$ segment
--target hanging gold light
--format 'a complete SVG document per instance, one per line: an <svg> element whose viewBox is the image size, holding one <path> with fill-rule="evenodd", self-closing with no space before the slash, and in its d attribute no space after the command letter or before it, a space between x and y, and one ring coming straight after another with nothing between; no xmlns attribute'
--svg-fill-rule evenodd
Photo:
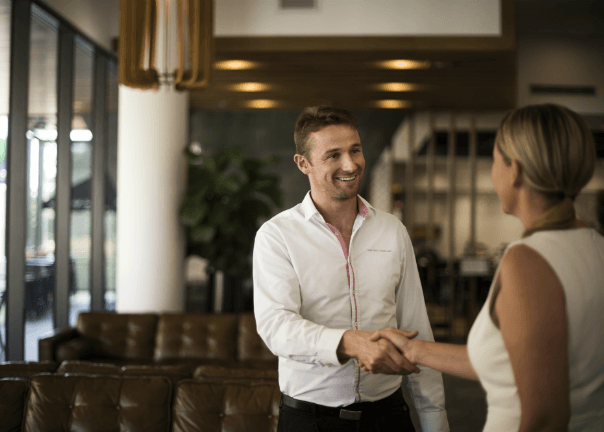
<svg viewBox="0 0 604 432"><path fill-rule="evenodd" d="M199 89L207 86L209 82L214 49L213 32L213 0L120 0L119 49L119 79L121 84L129 87L141 89L158 89L161 84L174 85L177 90ZM178 55L174 58L174 49Z"/></svg>

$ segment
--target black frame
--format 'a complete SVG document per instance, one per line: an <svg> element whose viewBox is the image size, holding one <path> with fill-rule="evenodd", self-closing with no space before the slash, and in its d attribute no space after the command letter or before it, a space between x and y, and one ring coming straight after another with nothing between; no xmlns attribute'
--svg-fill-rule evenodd
<svg viewBox="0 0 604 432"><path fill-rule="evenodd" d="M70 252L71 184L71 142L70 137L74 88L74 42L76 34L94 47L93 107L92 111L93 153L92 185L91 280L91 309L98 310L104 308L105 275L104 258L105 177L106 173L107 117L108 61L118 62L116 55L105 50L79 31L51 8L38 0L12 0L10 54L9 129L7 140L7 185L6 244L7 258L6 361L21 361L24 356L25 284L26 207L27 179L27 138L31 16L33 3L59 21L59 40L57 94L57 164L55 222L55 328L69 325Z"/></svg>

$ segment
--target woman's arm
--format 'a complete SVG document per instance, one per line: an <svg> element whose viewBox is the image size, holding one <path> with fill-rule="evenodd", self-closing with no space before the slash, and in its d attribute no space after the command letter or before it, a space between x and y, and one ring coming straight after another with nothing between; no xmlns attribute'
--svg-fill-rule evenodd
<svg viewBox="0 0 604 432"><path fill-rule="evenodd" d="M388 339L398 347L406 358L413 364L420 364L442 372L458 376L472 380L478 380L476 373L471 365L465 345L459 345L442 343L419 340L411 340L406 337L409 333L393 328L387 328L375 332L372 338L376 340L382 337Z"/></svg>
<svg viewBox="0 0 604 432"><path fill-rule="evenodd" d="M526 245L519 245L510 249L503 258L500 271L501 283L501 290L496 300L495 309L503 339L509 354L521 404L521 425L519 431L567 431L570 415L567 333L564 292L557 276L542 256Z"/></svg>

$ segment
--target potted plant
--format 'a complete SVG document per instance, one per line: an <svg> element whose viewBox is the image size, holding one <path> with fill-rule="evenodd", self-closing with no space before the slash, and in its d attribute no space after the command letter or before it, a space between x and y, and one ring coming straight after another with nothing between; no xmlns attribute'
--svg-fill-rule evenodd
<svg viewBox="0 0 604 432"><path fill-rule="evenodd" d="M256 232L261 222L273 214L273 206L281 206L282 195L279 177L265 172L266 168L276 163L278 159L274 157L256 159L243 157L240 147L227 148L214 156L203 155L200 147L192 145L185 150L188 163L188 177L185 198L180 210L181 221L187 228L187 255L197 255L207 260L212 271L222 271L224 275L223 294L223 311L227 312L249 308L243 307L241 299L244 295L242 284L251 279L251 255Z"/></svg>

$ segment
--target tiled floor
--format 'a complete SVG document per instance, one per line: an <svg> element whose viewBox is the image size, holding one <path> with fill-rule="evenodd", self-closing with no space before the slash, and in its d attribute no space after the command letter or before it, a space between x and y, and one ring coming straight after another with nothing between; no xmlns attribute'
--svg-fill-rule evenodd
<svg viewBox="0 0 604 432"><path fill-rule="evenodd" d="M467 380L446 374L443 374L443 379L445 391L445 399L447 415L451 432L481 432L486 419L486 405L485 394L479 382ZM421 431L416 413L412 406L412 418L417 432ZM408 403L410 399L404 388L405 397Z"/></svg>

